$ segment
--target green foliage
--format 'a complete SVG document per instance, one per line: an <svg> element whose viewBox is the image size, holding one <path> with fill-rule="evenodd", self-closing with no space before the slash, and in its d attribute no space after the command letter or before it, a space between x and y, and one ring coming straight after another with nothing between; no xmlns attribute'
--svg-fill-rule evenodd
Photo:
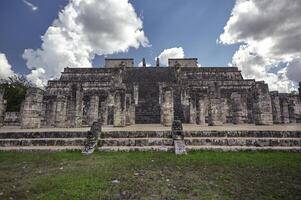
<svg viewBox="0 0 301 200"><path fill-rule="evenodd" d="M0 81L1 85L1 89L2 87L5 91L4 95L4 99L6 99L7 103L6 111L9 112L16 112L20 111L21 104L22 102L25 98L26 90L31 86L30 82L28 82L24 76L19 75L16 75L9 77L8 80L2 80Z"/></svg>

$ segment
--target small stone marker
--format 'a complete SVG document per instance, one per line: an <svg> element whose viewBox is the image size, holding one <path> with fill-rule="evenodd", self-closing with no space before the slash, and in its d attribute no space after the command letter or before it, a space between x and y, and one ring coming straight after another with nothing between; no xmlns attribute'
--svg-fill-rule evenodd
<svg viewBox="0 0 301 200"><path fill-rule="evenodd" d="M175 154L178 155L187 154L186 150L186 146L184 141L184 137L182 124L180 120L174 120L172 126L172 135L174 142Z"/></svg>
<svg viewBox="0 0 301 200"><path fill-rule="evenodd" d="M93 123L89 132L88 131L87 140L85 147L82 152L83 155L89 155L93 153L97 144L98 138L101 133L101 124L98 122L93 122Z"/></svg>

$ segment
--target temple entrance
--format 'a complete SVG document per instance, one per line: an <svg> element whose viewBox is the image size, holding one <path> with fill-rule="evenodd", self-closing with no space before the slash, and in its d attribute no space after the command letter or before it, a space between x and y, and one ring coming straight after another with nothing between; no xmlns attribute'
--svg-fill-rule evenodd
<svg viewBox="0 0 301 200"><path fill-rule="evenodd" d="M135 123L138 124L156 123L160 123L160 115L159 94L159 87L158 83L150 82L140 82L139 85L139 99L137 107L136 105L135 116Z"/></svg>

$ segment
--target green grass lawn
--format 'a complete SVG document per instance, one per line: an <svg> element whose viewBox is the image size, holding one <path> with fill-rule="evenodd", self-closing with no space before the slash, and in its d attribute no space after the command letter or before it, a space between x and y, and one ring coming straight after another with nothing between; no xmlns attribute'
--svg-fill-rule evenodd
<svg viewBox="0 0 301 200"><path fill-rule="evenodd" d="M185 156L176 156L172 153L142 153L138 152L126 153L95 153L90 156L82 156L80 152L42 153L24 153L0 152L0 199L64 199L68 200L79 199L287 199L301 199L301 153L263 152L192 152Z"/></svg>

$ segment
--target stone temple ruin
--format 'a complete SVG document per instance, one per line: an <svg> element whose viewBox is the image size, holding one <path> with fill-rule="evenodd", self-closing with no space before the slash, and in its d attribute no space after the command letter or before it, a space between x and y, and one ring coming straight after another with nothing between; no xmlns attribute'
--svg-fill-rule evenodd
<svg viewBox="0 0 301 200"><path fill-rule="evenodd" d="M243 78L237 67L198 67L196 58L186 58L184 59L168 59L168 67L160 67L158 60L155 67L146 67L144 62L142 67L134 67L134 59L105 59L105 66L101 68L65 68L59 80L50 80L45 90L34 88L29 88L21 108L19 122L22 128L57 127L74 127L91 126L93 122L99 122L104 125L112 125L120 127L136 124L148 124L155 123L170 127L174 120L179 120L184 123L215 126L227 123L238 124L246 123L260 125L295 123L301 123L301 93L299 85L299 93L286 93L270 92L266 82ZM0 91L0 125L4 125L5 103L3 96L3 91Z"/></svg>
<svg viewBox="0 0 301 200"><path fill-rule="evenodd" d="M134 67L133 59L106 59L104 68L65 68L59 80L50 80L44 90L36 88L29 88L22 104L20 112L6 112L2 89L0 93L0 126L4 125L0 130L0 151L23 151L44 150L50 151L73 150L82 150L83 155L88 155L95 151L173 151L178 155L197 150L239 151L268 150L301 152L301 82L299 86L299 92L286 93L270 92L267 84L262 81L258 81L243 78L237 67L198 67L196 58L191 59L169 59L169 67L161 67L158 59L156 66L146 67L144 58L142 67ZM277 124L272 126L254 126Z"/></svg>

